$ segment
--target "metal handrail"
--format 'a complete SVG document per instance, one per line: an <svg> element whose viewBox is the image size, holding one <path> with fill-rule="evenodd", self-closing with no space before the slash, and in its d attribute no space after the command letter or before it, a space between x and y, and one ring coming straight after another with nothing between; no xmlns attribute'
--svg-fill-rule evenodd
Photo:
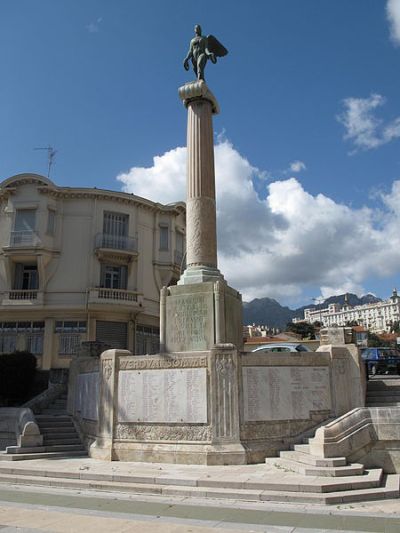
<svg viewBox="0 0 400 533"><path fill-rule="evenodd" d="M25 230L21 231L10 231L10 246L36 246L40 244L40 240L37 234L34 230Z"/></svg>
<svg viewBox="0 0 400 533"><path fill-rule="evenodd" d="M95 248L100 248L122 250L132 251L137 252L138 248L138 242L137 237L125 236L111 235L113 234L98 233L95 237Z"/></svg>

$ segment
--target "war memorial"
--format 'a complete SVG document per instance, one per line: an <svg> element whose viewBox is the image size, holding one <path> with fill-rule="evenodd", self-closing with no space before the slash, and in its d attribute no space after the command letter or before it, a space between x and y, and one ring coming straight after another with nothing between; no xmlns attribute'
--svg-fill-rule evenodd
<svg viewBox="0 0 400 533"><path fill-rule="evenodd" d="M207 63L227 54L227 50L212 36L204 37L197 25L184 65L187 71L191 61L196 79L179 87L179 96L187 113L187 266L177 285L162 288L160 298L160 354L136 356L125 350L107 350L98 357L79 356L71 363L68 392L68 413L72 416L91 458L112 461L205 465L245 465L260 463L260 472L267 458L274 458L291 472L343 481L341 485L316 483L307 492L347 491L348 499L352 489L376 489L384 497L396 497L399 492L400 452L400 414L398 408L387 407L365 408L366 378L359 352L344 328L326 331L317 352L264 354L242 352L241 295L229 285L218 268L217 254L216 206L212 117L220 111L219 103L205 81L204 71ZM375 498L368 492L353 497L360 499ZM301 444L303 437L311 437L308 444Z"/></svg>

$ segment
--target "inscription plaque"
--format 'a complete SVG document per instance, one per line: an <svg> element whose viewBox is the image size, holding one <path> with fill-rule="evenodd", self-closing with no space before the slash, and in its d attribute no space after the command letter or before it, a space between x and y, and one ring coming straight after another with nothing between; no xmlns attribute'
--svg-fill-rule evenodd
<svg viewBox="0 0 400 533"><path fill-rule="evenodd" d="M119 371L118 400L118 422L186 423L207 423L207 370L203 368L193 368L191 369L171 369L159 370Z"/></svg>
<svg viewBox="0 0 400 533"><path fill-rule="evenodd" d="M308 419L312 410L329 410L331 406L329 371L328 367L243 367L244 417L246 421L255 421Z"/></svg>
<svg viewBox="0 0 400 533"><path fill-rule="evenodd" d="M78 376L76 392L76 400L75 407L76 411L80 411L82 418L90 420L98 421L99 385L99 372L93 372L91 373L83 373Z"/></svg>
<svg viewBox="0 0 400 533"><path fill-rule="evenodd" d="M208 293L195 293L187 295L171 295L167 297L166 304L166 309L168 326L166 332L166 342L168 350L172 352L191 351L199 351L208 349L214 343L213 326L213 292Z"/></svg>

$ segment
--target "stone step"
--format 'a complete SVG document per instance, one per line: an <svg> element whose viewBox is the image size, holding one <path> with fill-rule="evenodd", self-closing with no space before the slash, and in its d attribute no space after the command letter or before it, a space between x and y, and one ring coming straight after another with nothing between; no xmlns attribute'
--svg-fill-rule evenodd
<svg viewBox="0 0 400 533"><path fill-rule="evenodd" d="M45 428L55 428L59 427L60 428L71 427L75 427L72 421L70 420L63 421L53 420L49 420L47 421L37 421L40 429Z"/></svg>
<svg viewBox="0 0 400 533"><path fill-rule="evenodd" d="M63 452L43 452L12 454L7 454L4 452L0 451L0 461L17 461L37 459L61 459L73 457L87 457L87 451L71 451L67 453Z"/></svg>
<svg viewBox="0 0 400 533"><path fill-rule="evenodd" d="M64 413L60 415L51 415L53 416L45 415L36 415L35 417L38 423L42 421L54 421L52 420L61 421L70 421L72 420L70 416Z"/></svg>
<svg viewBox="0 0 400 533"><path fill-rule="evenodd" d="M85 450L85 449L81 443L77 444L60 444L46 445L44 446L45 450L43 451L48 452L62 452L77 451L81 451Z"/></svg>
<svg viewBox="0 0 400 533"><path fill-rule="evenodd" d="M154 477L154 473L150 476L121 475L94 473L89 471L56 473L52 470L29 468L22 468L14 471L0 465L0 474L7 474L12 473L22 478L26 476L33 477L62 477L66 479L76 478L100 482L120 482L136 484L177 485L181 486L206 488L256 490L260 491L271 490L269 491L283 490L287 492L298 492L325 493L343 491L353 489L362 489L379 487L382 477L382 469L376 469L366 470L363 476L349 476L339 479L335 478L315 477L309 479L298 475L282 477L281 473L277 468L275 477L267 480L228 478L206 478L178 477L163 475Z"/></svg>
<svg viewBox="0 0 400 533"><path fill-rule="evenodd" d="M389 394L391 395L400 396L400 388L398 389L393 390L393 387L392 387L388 390L372 390L368 389L367 392L367 397L372 396L370 395L377 396L385 396Z"/></svg>
<svg viewBox="0 0 400 533"><path fill-rule="evenodd" d="M397 408L400 407L400 402L384 402L380 401L378 402L369 402L367 403L367 407L393 407Z"/></svg>
<svg viewBox="0 0 400 533"><path fill-rule="evenodd" d="M394 498L399 496L399 475L389 475L383 479L383 485L379 487L356 487L327 493L321 492L301 491L301 486L296 490L285 490L286 486L282 483L275 489L259 487L253 488L246 486L244 488L230 487L220 481L223 486L217 487L205 483L201 486L177 484L178 480L168 479L159 480L149 477L149 483L143 482L111 481L107 480L110 476L98 474L80 473L71 473L69 478L67 472L63 472L57 475L46 472L47 475L30 475L28 470L24 476L18 469L9 468L8 472L0 465L0 483L5 484L13 483L24 485L35 485L65 488L86 489L132 493L147 493L166 496L201 497L219 499L228 499L252 501L274 501L300 503L315 503L334 504L388 498ZM122 478L127 478L130 476L116 476ZM178 483L183 483L181 478Z"/></svg>
<svg viewBox="0 0 400 533"><path fill-rule="evenodd" d="M281 451L280 454L280 458L300 463L301 464L315 467L332 468L344 467L348 464L345 457L326 458L321 458L311 455L307 453L296 451Z"/></svg>
<svg viewBox="0 0 400 533"><path fill-rule="evenodd" d="M298 462L298 461L280 457L275 464L276 467L285 471L296 472L306 476L331 477L360 476L364 473L364 465L355 463L348 465L335 467L329 466L315 466Z"/></svg>
<svg viewBox="0 0 400 533"><path fill-rule="evenodd" d="M58 438L44 438L43 444L45 447L55 445L72 445L77 444L81 446L82 446L80 439L77 435L74 437L68 438L64 437Z"/></svg>
<svg viewBox="0 0 400 533"><path fill-rule="evenodd" d="M310 452L310 449L309 444L295 444L293 447L294 450L300 452L307 454L311 453Z"/></svg>
<svg viewBox="0 0 400 533"><path fill-rule="evenodd" d="M42 434L45 435L49 435L49 436L54 434L57 435L63 435L67 436L71 434L75 434L76 430L74 426L72 424L71 426L59 427L46 427L48 428L41 427L40 429Z"/></svg>
<svg viewBox="0 0 400 533"><path fill-rule="evenodd" d="M389 394L383 395L375 395L369 394L366 399L367 403L372 402L400 402L400 394L398 395Z"/></svg>
<svg viewBox="0 0 400 533"><path fill-rule="evenodd" d="M51 415L55 416L56 415L65 415L66 413L65 409L55 409L47 408L42 410L42 414Z"/></svg>

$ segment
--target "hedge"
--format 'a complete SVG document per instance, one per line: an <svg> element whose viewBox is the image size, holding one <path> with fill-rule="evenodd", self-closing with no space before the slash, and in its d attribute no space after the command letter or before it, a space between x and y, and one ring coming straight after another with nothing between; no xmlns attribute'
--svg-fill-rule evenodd
<svg viewBox="0 0 400 533"><path fill-rule="evenodd" d="M13 403L15 401L20 401L30 397L29 396L35 373L37 361L35 356L29 352L25 351L17 351L12 353L0 354L0 399L7 404Z"/></svg>

